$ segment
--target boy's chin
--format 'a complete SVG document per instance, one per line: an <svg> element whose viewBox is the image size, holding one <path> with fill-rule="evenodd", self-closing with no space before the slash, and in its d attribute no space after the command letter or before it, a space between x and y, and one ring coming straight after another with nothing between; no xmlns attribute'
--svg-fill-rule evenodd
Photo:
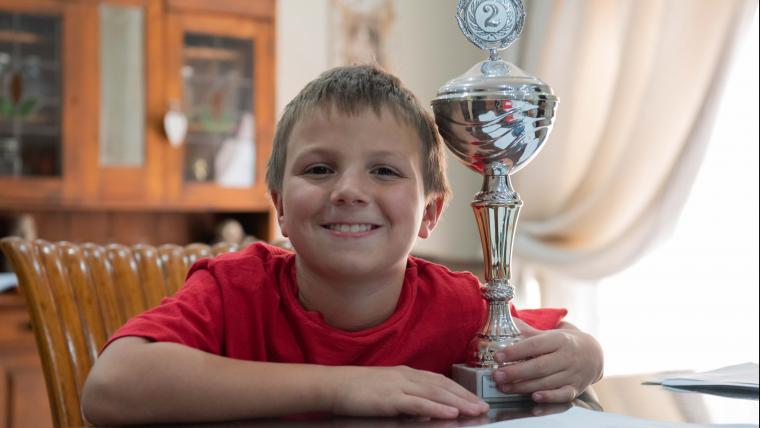
<svg viewBox="0 0 760 428"><path fill-rule="evenodd" d="M347 255L339 254L333 254L328 258L321 260L315 268L324 276L338 278L375 278L384 276L393 271L395 262L387 260L383 262L380 257L355 252Z"/></svg>
<svg viewBox="0 0 760 428"><path fill-rule="evenodd" d="M324 266L326 274L338 277L355 278L376 276L387 269L382 266L378 266L369 262L368 260L357 260L350 258L336 257L336 259L332 260Z"/></svg>

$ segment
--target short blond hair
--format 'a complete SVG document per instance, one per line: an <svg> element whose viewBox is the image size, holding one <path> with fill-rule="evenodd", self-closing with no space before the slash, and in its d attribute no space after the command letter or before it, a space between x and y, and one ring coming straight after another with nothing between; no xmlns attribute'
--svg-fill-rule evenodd
<svg viewBox="0 0 760 428"><path fill-rule="evenodd" d="M327 112L335 108L340 114L355 115L370 107L378 116L384 107L389 109L399 121L410 126L418 135L420 143L424 193L428 197L442 198L445 203L451 193L445 171L446 167L443 145L432 118L422 106L412 92L402 85L398 78L373 65L355 65L334 68L323 73L317 78L306 85L286 107L275 132L272 153L269 159L266 180L270 192L281 192L287 155L287 147L290 134L299 120L318 111Z"/></svg>

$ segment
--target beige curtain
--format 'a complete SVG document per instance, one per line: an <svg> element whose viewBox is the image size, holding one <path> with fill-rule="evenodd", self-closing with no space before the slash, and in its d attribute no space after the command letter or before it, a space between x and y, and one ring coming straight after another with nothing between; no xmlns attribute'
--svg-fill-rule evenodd
<svg viewBox="0 0 760 428"><path fill-rule="evenodd" d="M700 166L727 71L738 39L748 26L758 5L756 0L527 0L528 20L515 62L551 85L561 100L554 130L539 157L513 177L513 183L525 202L519 223L516 244L517 267L540 280L543 304L567 304L567 290L561 290L561 283L571 278L573 283L593 281L626 268L672 229ZM713 209L719 204L719 194L715 200L704 201L706 209Z"/></svg>

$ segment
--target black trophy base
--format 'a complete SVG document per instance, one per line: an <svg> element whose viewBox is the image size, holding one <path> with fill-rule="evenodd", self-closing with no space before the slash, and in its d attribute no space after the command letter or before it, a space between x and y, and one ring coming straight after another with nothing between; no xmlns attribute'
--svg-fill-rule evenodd
<svg viewBox="0 0 760 428"><path fill-rule="evenodd" d="M490 403L513 402L520 402L531 401L530 395L520 394L506 394L499 391L492 377L493 368L481 368L471 367L465 364L454 364L452 367L452 379L476 395L484 401Z"/></svg>

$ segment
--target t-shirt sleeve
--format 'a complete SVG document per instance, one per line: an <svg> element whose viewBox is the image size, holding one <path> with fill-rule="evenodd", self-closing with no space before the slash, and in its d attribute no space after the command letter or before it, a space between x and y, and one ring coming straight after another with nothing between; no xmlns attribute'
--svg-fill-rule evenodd
<svg viewBox="0 0 760 428"><path fill-rule="evenodd" d="M541 330L556 329L567 314L567 309L563 308L551 308L529 309L517 310L512 304L510 307L511 315L520 319L532 327Z"/></svg>
<svg viewBox="0 0 760 428"><path fill-rule="evenodd" d="M155 342L171 342L181 344L211 353L219 354L222 342L223 319L222 296L216 280L206 267L208 260L199 260L191 269L184 285L175 295L163 299L160 305L132 318L112 335L101 351L117 339L128 336L139 336Z"/></svg>

